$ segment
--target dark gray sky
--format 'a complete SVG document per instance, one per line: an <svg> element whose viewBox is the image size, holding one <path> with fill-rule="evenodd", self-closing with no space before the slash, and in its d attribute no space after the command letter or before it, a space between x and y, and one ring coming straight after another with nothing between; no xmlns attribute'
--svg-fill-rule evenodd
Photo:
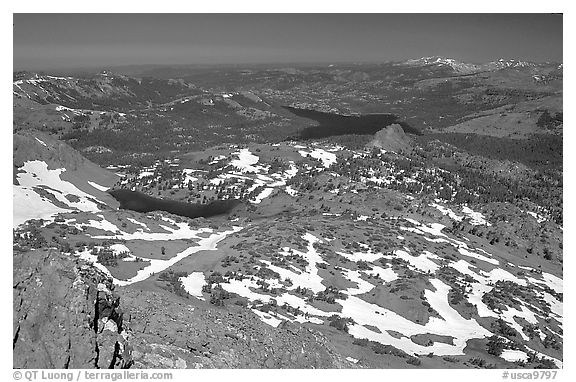
<svg viewBox="0 0 576 382"><path fill-rule="evenodd" d="M345 62L388 61L435 55L447 56L470 62L485 62L501 58L513 58L536 61L562 61L562 16L541 14L97 14L14 14L14 69L29 69L33 70L143 64L161 64Z"/></svg>

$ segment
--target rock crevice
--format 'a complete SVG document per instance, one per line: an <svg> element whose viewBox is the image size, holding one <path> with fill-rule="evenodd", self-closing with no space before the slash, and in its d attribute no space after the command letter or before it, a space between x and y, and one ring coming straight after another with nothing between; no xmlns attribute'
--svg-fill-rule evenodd
<svg viewBox="0 0 576 382"><path fill-rule="evenodd" d="M111 280L103 273L79 260L62 254L54 249L22 253L14 252L13 286L13 368L126 368L132 366L131 349L127 340L128 336L122 325L122 312L119 298L113 291Z"/></svg>

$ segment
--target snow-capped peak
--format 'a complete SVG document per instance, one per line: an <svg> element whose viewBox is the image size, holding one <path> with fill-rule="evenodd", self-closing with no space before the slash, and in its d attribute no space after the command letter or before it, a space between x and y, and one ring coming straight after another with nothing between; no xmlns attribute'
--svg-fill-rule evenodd
<svg viewBox="0 0 576 382"><path fill-rule="evenodd" d="M518 68L531 67L535 66L535 64L531 62L523 61L514 59L510 59L506 60L507 59L500 58L499 60L488 63L487 65L491 66L495 66L499 69L506 68Z"/></svg>
<svg viewBox="0 0 576 382"><path fill-rule="evenodd" d="M455 72L462 73L472 73L484 71L492 71L510 68L529 68L538 66L538 64L531 62L514 59L507 59L501 58L495 61L482 64L465 63L455 59L441 56L432 56L428 57L424 57L416 59L410 59L404 62L405 65L423 65L421 66L433 65L450 66ZM561 65L558 69L562 69Z"/></svg>
<svg viewBox="0 0 576 382"><path fill-rule="evenodd" d="M464 63L455 59L441 56L432 56L428 57L424 57L417 59L412 59L405 61L405 64L410 65L442 65L451 67L455 71L461 73L469 73L481 70L480 69L480 66L473 64L468 63Z"/></svg>

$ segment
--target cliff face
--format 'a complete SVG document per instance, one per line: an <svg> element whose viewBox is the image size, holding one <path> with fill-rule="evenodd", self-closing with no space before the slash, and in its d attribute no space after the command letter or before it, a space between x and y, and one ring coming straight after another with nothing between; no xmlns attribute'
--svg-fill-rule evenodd
<svg viewBox="0 0 576 382"><path fill-rule="evenodd" d="M74 258L62 254L54 250L39 250L23 253L15 252L13 270L13 368L125 368L132 364L131 352L123 326L123 314L119 306L119 297L112 291L113 287L109 279L104 274Z"/></svg>

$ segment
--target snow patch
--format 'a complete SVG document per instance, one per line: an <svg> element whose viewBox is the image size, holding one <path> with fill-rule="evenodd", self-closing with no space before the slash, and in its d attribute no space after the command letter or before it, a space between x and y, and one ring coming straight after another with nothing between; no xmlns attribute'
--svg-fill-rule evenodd
<svg viewBox="0 0 576 382"><path fill-rule="evenodd" d="M185 277L180 277L179 279L185 291L189 294L201 300L205 300L202 293L202 287L206 284L206 280L203 272L194 272Z"/></svg>
<svg viewBox="0 0 576 382"><path fill-rule="evenodd" d="M241 172L256 173L259 171L259 167L253 166L259 161L259 157L251 153L248 148L244 148L239 151L233 154L238 155L238 159L234 159L229 164L239 169Z"/></svg>
<svg viewBox="0 0 576 382"><path fill-rule="evenodd" d="M501 355L499 356L509 362L525 361L528 359L528 355L524 352L519 350L504 349Z"/></svg>
<svg viewBox="0 0 576 382"><path fill-rule="evenodd" d="M464 217L458 215L453 211L449 208L440 205L436 203L432 203L428 205L439 210L443 215L447 215L452 219L456 221L462 221Z"/></svg>
<svg viewBox="0 0 576 382"><path fill-rule="evenodd" d="M260 194L256 196L254 200L251 201L252 203L257 204L261 203L263 199L264 199L270 196L274 190L274 188L267 187L269 188L265 188Z"/></svg>
<svg viewBox="0 0 576 382"><path fill-rule="evenodd" d="M44 142L36 137L35 136L36 141L37 141L42 145L46 147L48 147L45 142Z"/></svg>
<svg viewBox="0 0 576 382"><path fill-rule="evenodd" d="M311 151L300 150L298 151L301 156L306 157L310 156L311 157L320 160L325 168L329 167L337 161L337 157L336 154L327 151L319 148L317 148Z"/></svg>
<svg viewBox="0 0 576 382"><path fill-rule="evenodd" d="M94 182L90 181L88 181L88 184L97 189L101 191L105 192L110 189L109 188L109 187L102 186Z"/></svg>
<svg viewBox="0 0 576 382"><path fill-rule="evenodd" d="M482 225L491 226L491 225L480 212L476 212L466 206L462 207L462 212L467 215L470 219L470 224L475 225Z"/></svg>
<svg viewBox="0 0 576 382"><path fill-rule="evenodd" d="M262 312L256 309L251 309L263 322L273 327L278 327L278 325L283 321L267 313Z"/></svg>

